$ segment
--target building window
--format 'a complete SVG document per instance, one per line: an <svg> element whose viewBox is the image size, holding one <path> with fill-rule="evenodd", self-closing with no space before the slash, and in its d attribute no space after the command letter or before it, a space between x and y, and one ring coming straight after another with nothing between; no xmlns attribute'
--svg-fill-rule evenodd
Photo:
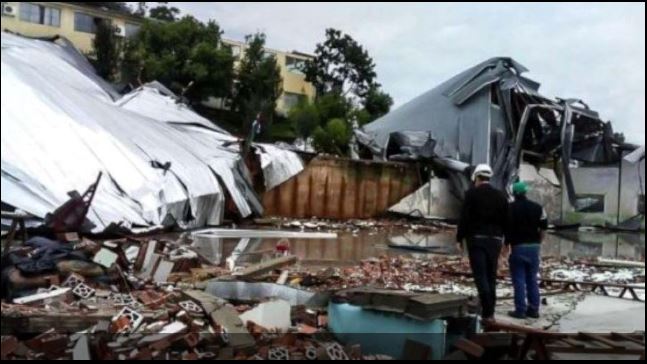
<svg viewBox="0 0 647 364"><path fill-rule="evenodd" d="M102 22L111 22L108 20L93 16L85 13L75 12L74 23L74 30L80 32L89 33L93 34L97 32L97 26Z"/></svg>
<svg viewBox="0 0 647 364"><path fill-rule="evenodd" d="M241 57L242 51L240 46L233 45L235 46L231 46L231 48L232 56L237 60Z"/></svg>
<svg viewBox="0 0 647 364"><path fill-rule="evenodd" d="M267 60L268 59L275 58L276 56L273 52L269 51L264 51L263 54L263 59Z"/></svg>
<svg viewBox="0 0 647 364"><path fill-rule="evenodd" d="M296 106L301 102L306 100L306 95L288 92L285 92L284 96L283 97L284 108L288 111Z"/></svg>
<svg viewBox="0 0 647 364"><path fill-rule="evenodd" d="M30 3L20 3L20 19L23 21L38 24L56 27L60 27L60 10L58 9Z"/></svg>
<svg viewBox="0 0 647 364"><path fill-rule="evenodd" d="M294 57L287 56L286 59L286 67L289 72L304 75L303 71L305 66L305 62L303 59L299 59Z"/></svg>
<svg viewBox="0 0 647 364"><path fill-rule="evenodd" d="M130 23L126 23L125 28L125 37L127 38L131 38L135 36L139 33L140 29L140 25Z"/></svg>
<svg viewBox="0 0 647 364"><path fill-rule="evenodd" d="M577 200L579 205L577 211L581 213L605 213L605 195L585 194L587 195L577 195Z"/></svg>

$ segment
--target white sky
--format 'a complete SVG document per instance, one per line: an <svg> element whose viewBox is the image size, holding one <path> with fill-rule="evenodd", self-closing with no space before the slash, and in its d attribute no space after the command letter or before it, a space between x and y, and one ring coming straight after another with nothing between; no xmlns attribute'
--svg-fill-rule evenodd
<svg viewBox="0 0 647 364"><path fill-rule="evenodd" d="M630 142L645 144L645 3L629 4L495 4L401 3L219 3L170 3L182 10L183 14L190 14L202 20L214 19L222 26L226 37L241 40L248 34L260 31L267 33L267 47L284 50L297 50L312 54L317 43L323 41L325 28L333 27L348 33L366 47L377 64L378 80L393 97L397 107L469 67L494 56L511 56L530 70L527 76L543 84L540 91L547 96L582 99L601 114L603 120L612 120L616 130L625 133Z"/></svg>

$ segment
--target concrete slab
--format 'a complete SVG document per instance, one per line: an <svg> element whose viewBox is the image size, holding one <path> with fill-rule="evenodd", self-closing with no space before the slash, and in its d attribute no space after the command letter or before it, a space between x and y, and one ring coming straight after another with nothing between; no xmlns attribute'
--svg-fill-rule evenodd
<svg viewBox="0 0 647 364"><path fill-rule="evenodd" d="M559 322L560 332L566 333L585 332L610 332L631 333L639 331L645 331L645 303L631 301L599 296L588 296L582 302L578 304L575 310L564 317Z"/></svg>
<svg viewBox="0 0 647 364"><path fill-rule="evenodd" d="M288 330L291 326L291 306L289 302L281 300L276 300L261 304L255 308L242 314L240 318L244 323L252 322L264 328L271 330Z"/></svg>

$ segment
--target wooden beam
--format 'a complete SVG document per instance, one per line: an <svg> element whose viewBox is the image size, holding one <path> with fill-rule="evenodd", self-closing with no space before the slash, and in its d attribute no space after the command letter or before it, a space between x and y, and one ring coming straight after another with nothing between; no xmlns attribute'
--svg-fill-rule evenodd
<svg viewBox="0 0 647 364"><path fill-rule="evenodd" d="M584 339L591 341L592 341L605 345L615 349L624 349L627 347L626 346L619 343L600 336L595 334L585 333L580 333L579 336Z"/></svg>

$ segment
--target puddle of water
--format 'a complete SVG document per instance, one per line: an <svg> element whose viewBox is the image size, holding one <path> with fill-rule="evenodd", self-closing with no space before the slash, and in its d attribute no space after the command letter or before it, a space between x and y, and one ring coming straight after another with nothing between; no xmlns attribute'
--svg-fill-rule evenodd
<svg viewBox="0 0 647 364"><path fill-rule="evenodd" d="M389 231L361 231L356 234L342 232L337 239L330 240L316 239L290 239L290 253L298 256L303 263L312 266L350 266L369 258L384 256L400 256L420 258L430 257L430 254L388 248L390 244L407 245L416 245L422 247L443 247L449 250L454 248L455 232L447 231L440 233L424 233L393 230ZM558 256L574 258L597 257L645 261L645 233L593 233L563 232L558 235L549 233L543 247L543 256ZM243 246L238 239L201 238L195 241L195 246L200 252L211 260L221 264L238 248ZM264 256L273 255L279 239L251 239L246 245L239 262L253 263L260 261Z"/></svg>

